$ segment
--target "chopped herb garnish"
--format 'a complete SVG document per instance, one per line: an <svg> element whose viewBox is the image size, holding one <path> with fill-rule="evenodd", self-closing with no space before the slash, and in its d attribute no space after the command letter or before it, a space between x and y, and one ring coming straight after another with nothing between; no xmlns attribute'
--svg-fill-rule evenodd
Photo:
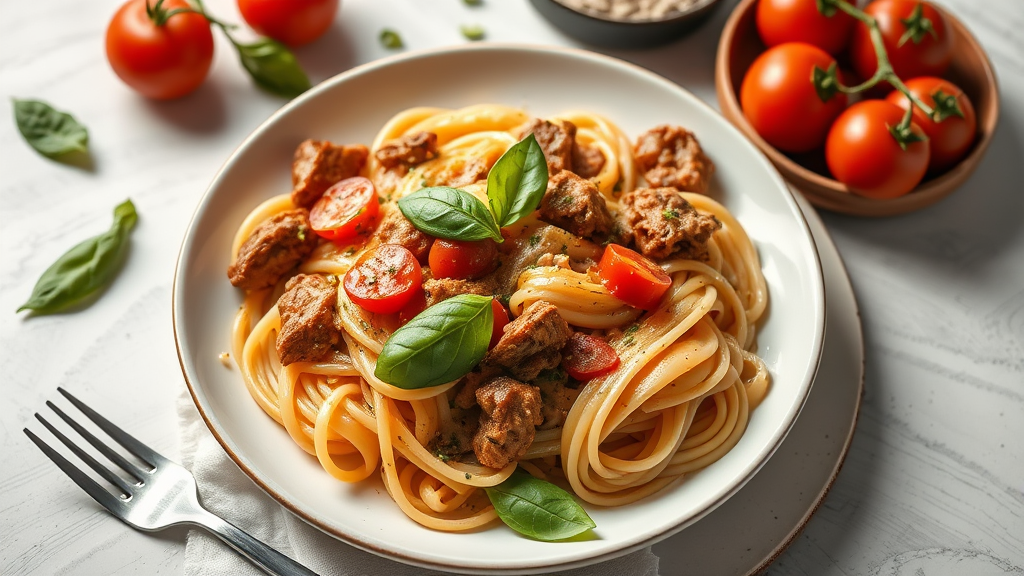
<svg viewBox="0 0 1024 576"><path fill-rule="evenodd" d="M304 242L306 239L306 228L304 225L300 225L297 231L297 236L299 240Z"/></svg>
<svg viewBox="0 0 1024 576"><path fill-rule="evenodd" d="M400 35L396 31L389 29L383 29L380 33L379 39L381 43L385 48L392 49L400 49L404 47L403 41Z"/></svg>
<svg viewBox="0 0 1024 576"><path fill-rule="evenodd" d="M535 234L529 237L529 243L530 247L534 247L538 245L540 241L540 236L537 234Z"/></svg>
<svg viewBox="0 0 1024 576"><path fill-rule="evenodd" d="M663 217L668 220L672 220L679 217L679 211L672 209L667 209L662 212Z"/></svg>
<svg viewBox="0 0 1024 576"><path fill-rule="evenodd" d="M387 269L387 273L390 275L395 275L397 272L397 267L393 266L391 266Z"/></svg>
<svg viewBox="0 0 1024 576"><path fill-rule="evenodd" d="M469 480L469 479L473 478L472 477L471 473L467 472L465 474L465 479Z"/></svg>
<svg viewBox="0 0 1024 576"><path fill-rule="evenodd" d="M344 255L349 256L351 256L355 254L356 250L354 247L349 247L344 253Z"/></svg>
<svg viewBox="0 0 1024 576"><path fill-rule="evenodd" d="M463 0L463 3L468 6L479 6L483 4L482 0Z"/></svg>
<svg viewBox="0 0 1024 576"><path fill-rule="evenodd" d="M561 248L561 254L566 255L568 252L568 246L565 244L563 244Z"/></svg>
<svg viewBox="0 0 1024 576"><path fill-rule="evenodd" d="M475 24L463 25L460 28L462 35L467 39L471 41L478 41L484 39L485 35L485 31L482 26Z"/></svg>

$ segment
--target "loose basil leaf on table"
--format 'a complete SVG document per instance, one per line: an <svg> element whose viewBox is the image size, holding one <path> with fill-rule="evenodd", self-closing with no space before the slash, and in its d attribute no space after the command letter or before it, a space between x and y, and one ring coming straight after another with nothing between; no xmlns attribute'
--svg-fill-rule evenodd
<svg viewBox="0 0 1024 576"><path fill-rule="evenodd" d="M449 299L428 308L393 333L385 343L373 374L381 380L403 389L419 389L447 383L466 374L481 361L487 351L491 336L493 323L492 298L477 295L463 294Z"/></svg>
<svg viewBox="0 0 1024 576"><path fill-rule="evenodd" d="M461 240L480 240L491 238L498 242L503 242L500 230L484 203L469 193L459 189L448 187L430 187L421 189L399 200L398 204L401 211L413 224L417 229L436 237Z"/></svg>
<svg viewBox="0 0 1024 576"><path fill-rule="evenodd" d="M76 303L110 283L119 269L128 247L129 234L138 219L134 205L129 199L115 208L113 225L107 232L81 242L63 255L46 270L38 280L28 301L16 311L31 310L40 314L53 313Z"/></svg>
<svg viewBox="0 0 1024 576"><path fill-rule="evenodd" d="M310 81L293 54L281 43L268 38L262 38L253 43L245 44L232 41L238 52L242 65L260 87L274 94L290 98L297 96L310 88Z"/></svg>
<svg viewBox="0 0 1024 576"><path fill-rule="evenodd" d="M506 524L517 532L536 539L546 541L560 540L574 536L596 527L596 524L569 493L553 484L534 477L517 469L509 478L496 486L484 488L499 517Z"/></svg>
<svg viewBox="0 0 1024 576"><path fill-rule="evenodd" d="M15 117L18 128L25 140L38 152L48 157L53 158L72 152L88 152L88 130L69 114L59 111L42 101L13 99Z"/></svg>
<svg viewBox="0 0 1024 576"><path fill-rule="evenodd" d="M548 170L544 153L532 133L505 152L490 170L487 180L487 193L490 209L500 228L508 226L533 212L540 203L548 184Z"/></svg>

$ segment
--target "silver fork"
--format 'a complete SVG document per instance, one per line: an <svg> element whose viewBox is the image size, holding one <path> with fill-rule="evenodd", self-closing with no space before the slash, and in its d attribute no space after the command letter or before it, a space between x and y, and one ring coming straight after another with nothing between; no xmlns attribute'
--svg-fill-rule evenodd
<svg viewBox="0 0 1024 576"><path fill-rule="evenodd" d="M58 391L110 437L151 468L146 470L127 460L49 401L48 406L97 450L131 476L136 482L128 482L112 472L53 426L36 412L35 417L57 438L97 473L120 490L121 494L113 494L57 452L26 427L23 431L55 464L94 499L126 524L142 531L156 531L176 525L191 525L205 528L267 573L283 576L317 576L312 571L204 508L199 502L196 481L189 471L156 452L122 430L63 389L58 386Z"/></svg>

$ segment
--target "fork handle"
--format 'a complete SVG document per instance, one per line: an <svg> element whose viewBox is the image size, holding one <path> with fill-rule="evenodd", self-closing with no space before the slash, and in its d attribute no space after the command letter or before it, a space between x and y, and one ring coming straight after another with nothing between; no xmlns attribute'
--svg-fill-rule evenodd
<svg viewBox="0 0 1024 576"><path fill-rule="evenodd" d="M203 509L203 513L193 519L196 524L207 529L236 551L261 569L269 574L277 576L318 576L316 573L215 514Z"/></svg>

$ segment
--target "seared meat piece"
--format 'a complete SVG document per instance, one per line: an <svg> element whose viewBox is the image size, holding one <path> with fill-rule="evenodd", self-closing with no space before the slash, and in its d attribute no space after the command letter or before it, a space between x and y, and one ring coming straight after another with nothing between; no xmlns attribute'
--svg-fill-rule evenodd
<svg viewBox="0 0 1024 576"><path fill-rule="evenodd" d="M534 440L537 425L542 423L540 392L537 388L506 377L496 377L476 390L476 399L483 412L480 418L479 428L473 439L473 449L478 461L485 466L500 469L522 457Z"/></svg>
<svg viewBox="0 0 1024 576"><path fill-rule="evenodd" d="M478 429L481 411L476 405L475 400L468 409L456 408L450 409L451 421L442 424L436 435L428 445L428 450L433 454L444 460L460 456L473 450L473 439Z"/></svg>
<svg viewBox="0 0 1024 576"><path fill-rule="evenodd" d="M407 135L383 144L375 153L377 159L387 170L398 168L403 172L410 166L418 164L437 157L437 134L425 131Z"/></svg>
<svg viewBox="0 0 1024 576"><path fill-rule="evenodd" d="M423 289L425 293L428 307L460 294L473 294L485 296L490 296L495 294L496 285L493 279L486 278L479 280L468 280L445 278L429 278L423 281Z"/></svg>
<svg viewBox="0 0 1024 576"><path fill-rule="evenodd" d="M281 319L281 327L276 340L276 348L282 364L286 365L299 361L313 362L323 359L341 339L340 319L336 312L338 286L319 274L307 275L301 274L288 281L285 291L278 300L277 304Z"/></svg>
<svg viewBox="0 0 1024 576"><path fill-rule="evenodd" d="M536 118L527 124L520 132L519 138L521 139L532 133L543 151L548 165L549 177L572 167L572 158L575 141L576 126L568 121L560 121L561 125L547 120Z"/></svg>
<svg viewBox="0 0 1024 576"><path fill-rule="evenodd" d="M550 178L547 189L540 205L540 216L543 221L556 225L576 235L592 239L603 239L611 232L613 221L603 197L593 183L568 171L563 171Z"/></svg>
<svg viewBox="0 0 1024 576"><path fill-rule="evenodd" d="M290 197L296 206L311 208L328 188L339 181L358 175L366 163L369 152L367 147L360 144L339 146L330 142L309 139L304 141L296 148L292 166L292 174L293 190Z"/></svg>
<svg viewBox="0 0 1024 576"><path fill-rule="evenodd" d="M418 230L402 213L397 207L392 207L382 217L376 234L382 244L395 244L403 246L411 252L420 263L425 263L434 238Z"/></svg>
<svg viewBox="0 0 1024 576"><path fill-rule="evenodd" d="M505 326L503 335L497 344L485 356L481 363L483 367L501 366L517 378L526 381L533 381L542 370L556 368L562 359L559 350L563 348L572 332L566 321L558 314L557 307L544 301L536 301L523 314Z"/></svg>
<svg viewBox="0 0 1024 576"><path fill-rule="evenodd" d="M318 245L318 240L310 225L307 210L302 208L277 214L259 224L240 248L236 261L229 266L227 273L232 285L247 290L255 290L273 286L287 273L296 267Z"/></svg>
<svg viewBox="0 0 1024 576"><path fill-rule="evenodd" d="M489 169L485 161L479 158L474 159L466 162L461 166L461 170L453 174L448 174L447 185L452 187L459 188L487 178Z"/></svg>
<svg viewBox="0 0 1024 576"><path fill-rule="evenodd" d="M714 169L712 161L706 157L693 133L681 127L676 126L662 125L650 130L639 137L633 149L638 167L651 187L674 187L684 191L704 193Z"/></svg>
<svg viewBox="0 0 1024 576"><path fill-rule="evenodd" d="M579 394L578 390L567 387L568 376L564 370L556 369L542 372L534 382L541 392L543 422L539 429L551 429L562 425L568 413Z"/></svg>
<svg viewBox="0 0 1024 576"><path fill-rule="evenodd" d="M455 405L464 410L476 405L476 390L487 381L496 376L500 375L501 369L494 367L478 367L463 377L459 385L460 387L454 399Z"/></svg>
<svg viewBox="0 0 1024 576"><path fill-rule="evenodd" d="M572 154L572 171L583 178L591 178L599 174L605 163L605 158L603 154L597 147L591 146L585 146L576 142L573 147Z"/></svg>
<svg viewBox="0 0 1024 576"><path fill-rule="evenodd" d="M623 217L630 228L637 247L647 257L661 259L674 255L689 259L703 259L707 252L707 244L713 233L722 226L714 216L701 214L673 188L640 188L622 196Z"/></svg>

